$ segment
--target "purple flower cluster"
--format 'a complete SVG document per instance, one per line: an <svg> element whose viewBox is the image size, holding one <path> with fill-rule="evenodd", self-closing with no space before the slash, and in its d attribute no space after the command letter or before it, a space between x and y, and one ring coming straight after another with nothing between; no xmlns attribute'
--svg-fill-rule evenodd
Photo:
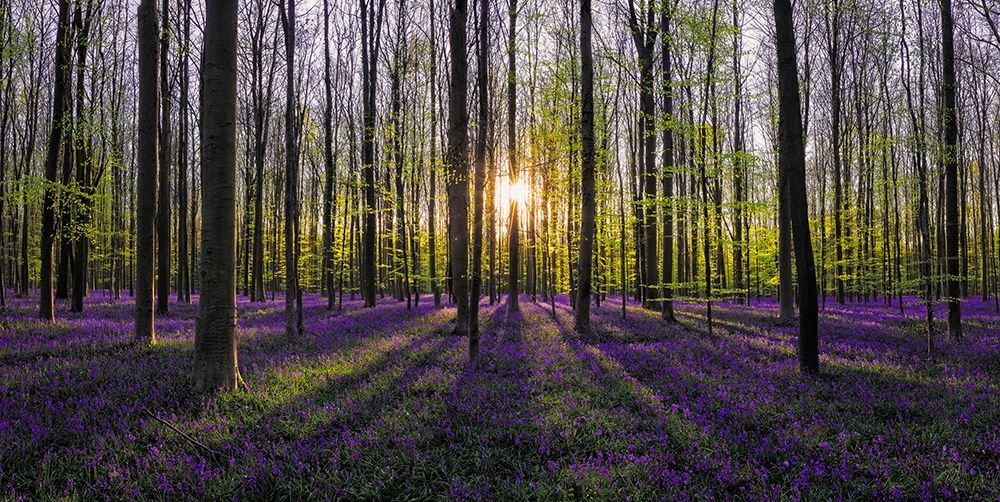
<svg viewBox="0 0 1000 502"><path fill-rule="evenodd" d="M564 296L554 306L522 300L522 312L508 314L504 306L481 305L483 359L477 368L467 367L466 339L449 334L454 308L436 308L425 301L412 310L387 299L370 310L348 301L343 310L325 311L326 300L308 294L304 302L307 333L293 343L285 339L282 302L239 303L240 364L248 389L207 398L192 393L189 380L196 305L171 304L171 314L156 319L158 343L151 348L131 343L132 303L91 295L83 315L58 310L56 324L36 321L37 299L14 299L0 317L0 497L159 498L444 498L462 499L855 498L1000 498L1000 317L991 304L970 300L963 304L967 341L955 344L940 337L932 360L925 353L923 306L913 298L902 309L877 303L828 306L821 314L821 376L806 379L797 372L795 327L775 323L777 308L772 299L750 305L716 304L713 335L708 335L702 304L677 304L678 325L663 324L658 314L630 304L623 320L620 299L610 299L593 312L593 333L581 337L572 331L572 312Z"/></svg>

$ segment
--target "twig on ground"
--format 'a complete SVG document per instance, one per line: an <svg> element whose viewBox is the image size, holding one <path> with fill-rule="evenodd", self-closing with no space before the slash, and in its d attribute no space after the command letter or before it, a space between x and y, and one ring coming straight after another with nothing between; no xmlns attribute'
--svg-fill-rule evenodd
<svg viewBox="0 0 1000 502"><path fill-rule="evenodd" d="M209 447L206 445L196 440L189 435L178 428L168 421L155 415L147 409L143 407L143 411L150 417L166 426L173 431L177 433L194 445L199 447L208 452L220 457L225 457L222 453Z"/></svg>

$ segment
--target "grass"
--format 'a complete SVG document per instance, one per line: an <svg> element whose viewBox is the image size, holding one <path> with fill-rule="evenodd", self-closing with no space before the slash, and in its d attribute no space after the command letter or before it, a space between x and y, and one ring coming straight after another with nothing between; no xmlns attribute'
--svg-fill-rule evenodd
<svg viewBox="0 0 1000 502"><path fill-rule="evenodd" d="M177 304L157 324L159 342L151 348L131 344L131 302L106 300L94 293L84 315L59 311L55 325L34 320L36 299L15 299L0 319L0 492L5 498L400 499L672 499L681 498L846 499L1000 498L1000 357L1000 318L989 304L970 299L965 305L967 340L959 345L940 339L934 359L925 357L917 304L900 309L877 303L827 307L821 316L821 376L799 377L795 353L795 327L778 324L773 300L748 305L716 304L713 335L707 335L702 304L677 304L678 325L664 325L657 314L630 304L623 320L620 300L611 298L594 311L594 332L583 337L571 331L572 313L564 297L551 306L522 301L522 312L508 315L505 306L482 305L484 359L478 368L467 367L466 339L447 335L454 308L434 308L426 300L413 310L387 299L371 310L349 301L341 311L327 312L318 296L306 297L306 335L290 344L284 337L281 303L240 304L240 365L249 389L217 396L196 396L189 387L194 306ZM147 413L165 420L216 454L185 438Z"/></svg>

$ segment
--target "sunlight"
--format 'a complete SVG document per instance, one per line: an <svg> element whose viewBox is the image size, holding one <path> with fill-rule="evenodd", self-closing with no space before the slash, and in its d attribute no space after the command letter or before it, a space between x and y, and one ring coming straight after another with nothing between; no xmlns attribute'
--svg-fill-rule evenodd
<svg viewBox="0 0 1000 502"><path fill-rule="evenodd" d="M508 198L508 202L513 203L515 202L522 205L527 199L529 195L529 188L523 181L519 181L509 187Z"/></svg>
<svg viewBox="0 0 1000 502"><path fill-rule="evenodd" d="M513 203L517 203L522 212L526 210L526 203L531 197L531 189L527 183L522 180L520 180L512 184L507 176L499 176L496 180L496 188L495 209L501 218L506 219L507 216Z"/></svg>

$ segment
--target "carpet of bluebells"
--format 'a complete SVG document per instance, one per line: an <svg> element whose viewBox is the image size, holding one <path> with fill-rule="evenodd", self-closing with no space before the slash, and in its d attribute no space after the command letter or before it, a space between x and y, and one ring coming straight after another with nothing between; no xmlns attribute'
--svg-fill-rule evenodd
<svg viewBox="0 0 1000 502"><path fill-rule="evenodd" d="M172 303L170 314L157 319L158 344L150 347L131 343L132 303L94 292L81 315L60 304L55 325L36 321L37 298L13 299L0 317L0 498L229 499L697 499L1000 499L1000 318L991 302L965 301L965 343L938 340L934 359L925 356L920 305L914 302L903 310L879 303L827 306L821 317L821 376L808 378L798 375L794 327L776 322L776 305L769 299L747 305L715 304L713 334L706 331L704 304L677 305L679 325L663 325L658 314L630 304L623 320L620 300L611 298L594 311L594 334L581 337L572 331L572 313L564 296L553 305L522 299L522 312L508 315L505 306L482 305L484 359L478 368L468 369L466 340L449 334L454 308L434 308L426 296L414 310L387 298L370 310L353 301L330 313L317 295L305 298L305 335L291 343L284 337L282 302L239 303L240 366L248 388L210 398L194 395L189 384L196 306Z"/></svg>

